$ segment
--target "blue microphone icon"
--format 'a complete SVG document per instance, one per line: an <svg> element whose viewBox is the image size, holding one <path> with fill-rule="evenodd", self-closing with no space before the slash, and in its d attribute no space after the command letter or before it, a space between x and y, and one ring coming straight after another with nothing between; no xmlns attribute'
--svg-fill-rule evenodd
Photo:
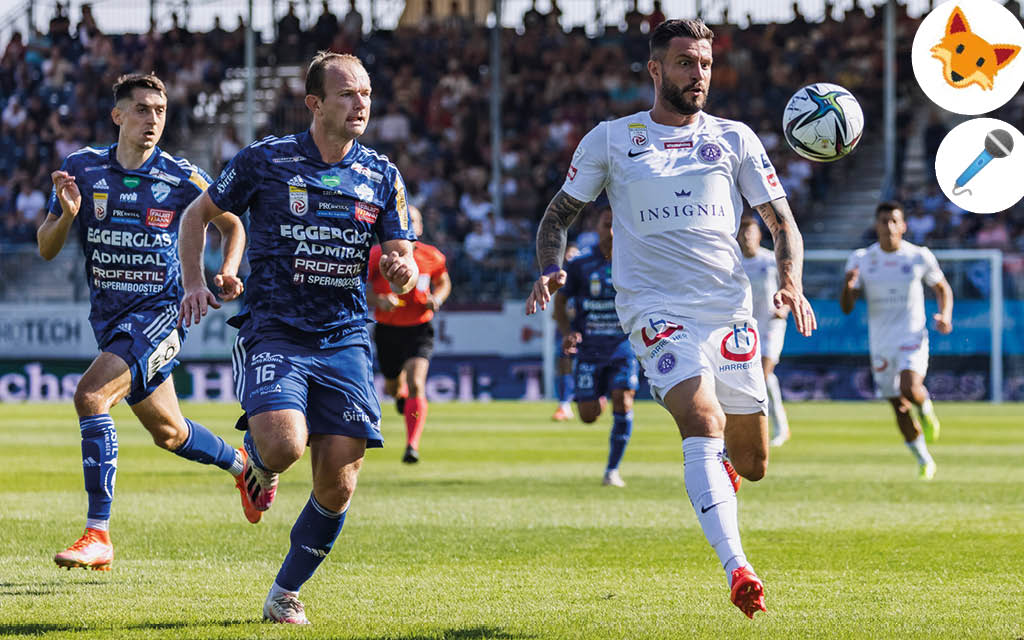
<svg viewBox="0 0 1024 640"><path fill-rule="evenodd" d="M1005 158L1010 154L1014 146L1013 137L1007 130L997 129L987 133L984 144L984 149L958 177L952 191L953 195L960 195L964 193L972 195L971 190L965 188L966 184L994 158Z"/></svg>

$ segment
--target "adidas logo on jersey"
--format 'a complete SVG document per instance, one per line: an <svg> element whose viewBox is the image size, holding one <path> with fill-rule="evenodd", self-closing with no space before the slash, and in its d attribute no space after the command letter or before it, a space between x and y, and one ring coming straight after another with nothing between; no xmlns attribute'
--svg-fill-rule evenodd
<svg viewBox="0 0 1024 640"><path fill-rule="evenodd" d="M101 177L101 180L93 184L93 188L96 189L107 189L109 188L107 183L104 178L103 180Z"/></svg>
<svg viewBox="0 0 1024 640"><path fill-rule="evenodd" d="M118 329L125 332L130 332L132 328L132 327L131 323L126 322L118 325Z"/></svg>
<svg viewBox="0 0 1024 640"><path fill-rule="evenodd" d="M291 179L286 183L290 186L301 187L305 187L306 183L301 176L297 175Z"/></svg>

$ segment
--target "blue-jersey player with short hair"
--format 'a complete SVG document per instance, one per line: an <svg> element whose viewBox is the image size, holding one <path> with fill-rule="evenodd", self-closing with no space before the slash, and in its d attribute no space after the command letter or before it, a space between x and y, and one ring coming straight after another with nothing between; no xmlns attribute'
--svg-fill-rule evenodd
<svg viewBox="0 0 1024 640"><path fill-rule="evenodd" d="M190 460L219 466L240 478L246 453L235 449L201 425L182 416L171 376L185 333L176 325L182 292L177 242L181 213L209 184L209 176L187 160L169 155L156 146L165 125L167 99L164 84L152 73L120 76L113 88L115 103L111 118L119 126L118 142L108 147L86 147L69 155L52 177L54 185L47 217L36 234L40 253L48 261L60 252L76 220L91 297L90 319L100 351L77 385L74 402L79 417L84 478L88 499L88 514L84 536L53 559L60 566L110 570L113 558L109 524L117 466L118 440L109 409L124 398L158 445ZM244 229L235 216L222 216L211 220L224 236L223 263L216 280L226 301L239 296L243 286L236 274L244 249Z"/></svg>
<svg viewBox="0 0 1024 640"><path fill-rule="evenodd" d="M245 446L249 456L244 475L253 505L266 511L276 494L277 475L292 466L310 445L314 490L291 531L291 546L264 603L263 618L279 623L309 624L297 594L330 551L341 530L367 446L382 447L379 399L374 388L365 289L368 256L374 236L382 243L381 272L398 295L410 291L418 280L404 185L397 168L387 158L355 141L365 128L370 114L370 78L359 59L348 54L317 53L307 71L305 104L313 114L309 131L281 137L271 136L246 147L235 156L216 181L186 212L182 225L183 278L186 291L182 306L183 323L199 322L213 298L201 277L202 227L224 211L249 212L249 260L252 270L246 284L244 310L230 322L239 329L234 356L237 393L247 416Z"/></svg>
<svg viewBox="0 0 1024 640"><path fill-rule="evenodd" d="M606 207L599 212L598 231L599 241L596 246L585 250L566 266L567 282L556 294L554 316L564 336L563 349L565 354L576 354L575 381L575 395L581 420L591 424L601 415L607 394L611 396L613 411L613 424L609 440L609 454L603 481L604 486L625 487L618 468L631 436L633 425L633 404L638 384L638 363L629 344L628 335L623 332L615 308L616 292L612 283L611 262L613 237L611 208ZM570 322L567 310L570 301L575 302L575 314Z"/></svg>

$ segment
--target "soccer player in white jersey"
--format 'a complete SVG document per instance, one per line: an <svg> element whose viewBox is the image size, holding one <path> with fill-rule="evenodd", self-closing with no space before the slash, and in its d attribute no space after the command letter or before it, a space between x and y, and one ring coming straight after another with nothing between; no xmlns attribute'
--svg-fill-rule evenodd
<svg viewBox="0 0 1024 640"><path fill-rule="evenodd" d="M938 439L940 426L927 390L923 383L928 363L928 338L922 282L930 286L936 294L939 310L933 317L936 329L944 335L952 331L953 293L930 249L912 244L902 239L907 229L902 204L890 200L877 206L875 221L878 242L853 253L847 261L845 282L840 301L842 311L849 315L862 291L867 301L871 365L876 386L880 395L887 398L894 408L897 423L908 447L918 461L920 478L929 480L934 477L936 466L925 444ZM911 405L917 410L920 426L911 411Z"/></svg>
<svg viewBox="0 0 1024 640"><path fill-rule="evenodd" d="M743 198L759 212L773 234L781 283L772 303L791 307L799 331L808 336L817 324L801 289L803 243L780 184L760 141L747 125L703 114L711 77L713 32L700 20L666 20L651 32L648 69L654 83L655 101L653 109L599 124L583 138L573 156L565 183L546 209L537 233L537 254L542 271L526 303L527 315L545 307L567 278L561 262L568 227L584 205L606 190L613 212L613 282L617 291L616 311L650 383L653 395L672 415L682 437L686 489L701 526L724 567L732 602L749 617L765 609L763 586L743 552L739 534L735 487L722 460L726 444L734 469L749 480L759 480L766 473L768 457L767 395L760 360L760 336L753 315L749 282L742 268L736 239Z"/></svg>
<svg viewBox="0 0 1024 640"><path fill-rule="evenodd" d="M761 246L762 232L756 220L751 216L742 216L738 241L742 254L741 263L750 281L753 300L754 317L760 330L762 361L768 397L768 415L771 428L770 446L781 446L791 437L787 415L783 405L780 385L774 371L782 351L787 323L788 308L775 306L772 302L772 295L779 286L778 270L774 253Z"/></svg>

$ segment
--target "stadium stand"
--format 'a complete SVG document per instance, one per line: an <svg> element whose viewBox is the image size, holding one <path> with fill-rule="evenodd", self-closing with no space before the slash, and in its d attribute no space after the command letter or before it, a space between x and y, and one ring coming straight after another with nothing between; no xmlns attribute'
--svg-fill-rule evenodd
<svg viewBox="0 0 1024 640"><path fill-rule="evenodd" d="M257 134L304 129L309 119L301 103L302 63L319 47L356 54L366 62L374 82L374 115L364 141L387 153L403 171L413 203L423 210L428 239L449 255L454 284L453 303L521 297L534 276L532 236L547 200L557 191L576 143L597 121L648 107L652 93L646 69L646 31L662 17L658 7L648 15L629 10L622 29L613 23L595 36L578 27L565 32L555 11L526 10L520 29L503 32L503 215L496 216L489 191L488 29L466 16L423 17L390 31L366 31L355 6L339 18L324 3L320 15L300 21L288 7L276 23L277 41L261 44L257 58ZM811 248L849 248L869 238L871 209L882 196L898 196L907 203L911 239L935 247L992 247L1006 250L1006 286L1009 297L1024 298L1024 205L990 217L965 214L929 183L935 148L944 133L958 122L949 113L909 108L916 85L909 71L899 74L899 182L883 185L882 92L881 12L871 17L858 8L813 24L800 15L787 24L715 25L715 72L708 110L715 115L743 120L757 131L772 156ZM108 144L114 140L109 87L121 72L152 69L165 80L170 92L169 120L161 147L194 159L214 173L242 145L244 28L192 33L175 16L170 29L139 34L104 34L85 7L74 28L66 11L57 10L46 33L14 33L3 46L0 79L0 298L27 300L83 299L84 287L73 251L63 252L68 279L36 276L33 243L49 191L49 173L67 153L88 143ZM860 99L868 124L864 140L853 157L833 165L811 163L793 154L781 138L780 106L803 83L826 80L845 85ZM909 70L909 51L917 23L901 10L897 25L900 69ZM1024 121L1024 94L993 115L1019 125ZM576 230L584 244L594 236L585 220Z"/></svg>

